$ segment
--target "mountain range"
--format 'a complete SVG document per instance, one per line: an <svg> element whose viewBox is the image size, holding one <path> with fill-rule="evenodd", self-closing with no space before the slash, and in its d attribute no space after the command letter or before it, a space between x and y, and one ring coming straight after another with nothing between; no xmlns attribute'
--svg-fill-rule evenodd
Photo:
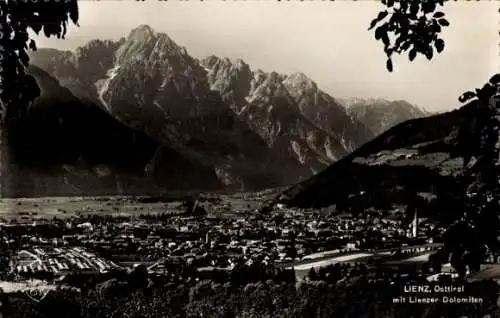
<svg viewBox="0 0 500 318"><path fill-rule="evenodd" d="M3 146L3 196L88 195L154 193L172 189L221 190L254 190L292 184L306 179L344 157L394 123L419 116L418 108L406 103L407 111L388 116L400 104L370 103L345 108L342 103L319 88L315 82L302 73L282 74L253 70L243 61L211 56L201 59L194 58L166 34L156 32L147 25L140 25L119 41L93 40L72 52L53 49L40 49L32 53L28 73L33 76L41 88L41 95L24 115L12 121L5 130L6 141ZM383 124L376 126L371 123L381 122L380 117L384 117Z"/></svg>

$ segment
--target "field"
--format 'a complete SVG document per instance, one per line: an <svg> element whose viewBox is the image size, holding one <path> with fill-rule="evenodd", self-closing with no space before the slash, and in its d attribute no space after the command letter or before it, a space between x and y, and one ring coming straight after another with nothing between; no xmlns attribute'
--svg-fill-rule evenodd
<svg viewBox="0 0 500 318"><path fill-rule="evenodd" d="M127 215L143 213L157 213L170 211L174 212L178 210L179 202L170 202L172 203L158 202L146 203L139 200L121 197L101 197L97 198L93 197L84 198L68 197L60 197L54 198L1 199L0 203L0 216L6 219L34 219L51 218L55 217L60 218L66 218L79 215L98 213L100 214L123 215Z"/></svg>
<svg viewBox="0 0 500 318"><path fill-rule="evenodd" d="M173 195L158 198L144 197L109 196L105 197L53 197L31 198L6 198L0 199L0 219L8 220L15 219L28 221L40 219L61 218L68 218L80 215L98 214L120 216L130 216L139 214L180 213L184 211L183 202L191 196L187 195ZM199 202L208 212L219 215L229 213L236 213L246 211L253 211L261 207L262 203L267 201L275 195L275 190L256 193L220 194L212 193L198 194Z"/></svg>

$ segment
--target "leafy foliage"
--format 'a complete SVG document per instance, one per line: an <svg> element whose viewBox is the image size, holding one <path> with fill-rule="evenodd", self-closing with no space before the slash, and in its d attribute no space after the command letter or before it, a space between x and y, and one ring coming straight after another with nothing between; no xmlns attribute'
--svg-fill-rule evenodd
<svg viewBox="0 0 500 318"><path fill-rule="evenodd" d="M386 10L381 11L371 22L369 30L375 29L374 34L376 39L381 41L384 46L384 51L387 56L386 66L389 72L393 72L393 67L392 58L393 54L402 54L408 51L408 57L410 61L414 60L418 54L425 56L428 60L432 59L435 51L440 54L445 48L445 43L443 39L439 38L442 28L450 25L443 12L437 9L444 4L443 0L410 1L406 0L383 0L382 3L386 6Z"/></svg>
<svg viewBox="0 0 500 318"><path fill-rule="evenodd" d="M14 117L25 110L36 97L40 95L40 91L34 78L26 74L25 69L29 62L28 49L36 50L35 40L29 38L28 29L38 34L42 32L47 37L55 36L64 39L69 21L70 20L77 25L78 17L78 9L77 0L53 1L41 1L37 2L29 1L3 0L0 3L0 79L0 100L2 104L2 115L3 119Z"/></svg>
<svg viewBox="0 0 500 318"><path fill-rule="evenodd" d="M490 102L490 98L500 95L500 73L491 77L488 83L487 83L481 88L476 89L475 92L470 91L464 92L459 98L459 102L464 103L473 100L478 100L482 102L487 104Z"/></svg>

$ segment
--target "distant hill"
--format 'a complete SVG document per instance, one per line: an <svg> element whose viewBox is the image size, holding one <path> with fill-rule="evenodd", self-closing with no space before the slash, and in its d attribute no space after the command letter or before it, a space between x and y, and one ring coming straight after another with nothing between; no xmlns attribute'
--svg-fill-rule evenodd
<svg viewBox="0 0 500 318"><path fill-rule="evenodd" d="M419 206L422 213L451 220L459 209L463 209L462 201L473 184L476 189L481 188L482 178L487 178L488 172L484 170L484 147L494 147L486 132L495 120L492 110L474 101L456 110L424 118L409 120L397 125L315 176L288 189L280 195L278 200L289 205L303 208L332 206L339 210L362 214L369 210L384 211L405 211Z"/></svg>

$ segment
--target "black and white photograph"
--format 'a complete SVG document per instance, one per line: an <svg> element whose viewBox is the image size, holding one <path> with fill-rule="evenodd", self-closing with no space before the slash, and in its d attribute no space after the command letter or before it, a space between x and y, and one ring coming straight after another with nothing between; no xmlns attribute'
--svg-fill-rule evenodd
<svg viewBox="0 0 500 318"><path fill-rule="evenodd" d="M68 0L38 1L0 0L0 318L375 318L500 317L500 3L496 1L391 0L337 1L114 1Z"/></svg>

